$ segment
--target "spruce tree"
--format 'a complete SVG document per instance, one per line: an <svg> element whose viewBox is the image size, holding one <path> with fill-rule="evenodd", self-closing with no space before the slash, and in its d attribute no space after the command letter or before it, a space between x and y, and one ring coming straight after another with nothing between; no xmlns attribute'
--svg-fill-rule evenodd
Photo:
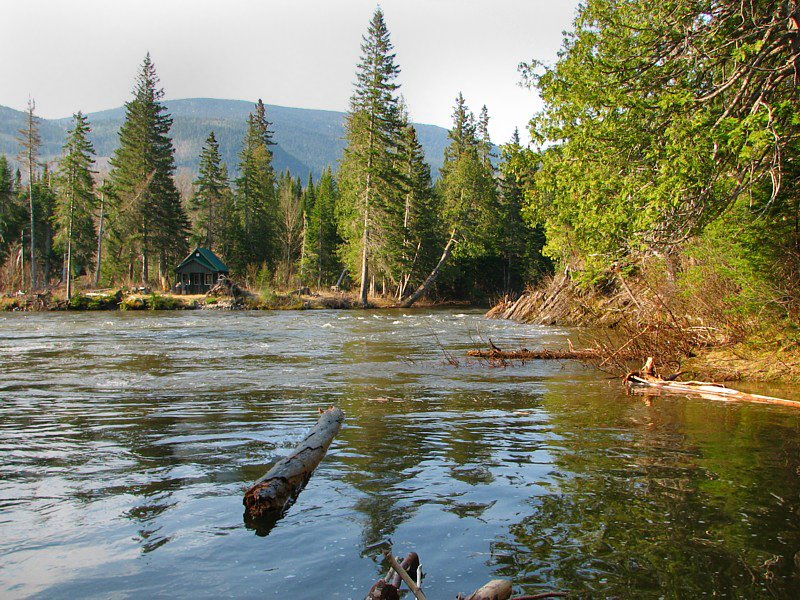
<svg viewBox="0 0 800 600"><path fill-rule="evenodd" d="M94 161L94 147L87 137L91 130L89 123L83 113L79 112L73 116L73 124L67 135L63 156L59 162L58 173L58 182L54 218L57 230L56 241L63 250L65 261L65 272L68 300L72 294L72 285L73 263L84 267L88 264L94 251L95 241L94 218L97 202L94 190L93 169Z"/></svg>
<svg viewBox="0 0 800 600"><path fill-rule="evenodd" d="M219 146L213 131L211 131L201 151L199 166L199 175L195 183L197 189L192 198L191 205L197 212L195 235L196 240L211 250L219 239L221 205L228 188L227 175L223 176L223 166L220 155Z"/></svg>
<svg viewBox="0 0 800 600"><path fill-rule="evenodd" d="M382 10L378 8L375 12L361 46L362 55L357 69L357 81L346 122L346 146L340 167L341 199L339 210L342 224L342 235L345 240L344 259L359 272L360 286L360 304L367 307L371 256L386 267L393 257L389 254L399 248L393 248L392 242L401 228L403 211L401 177L396 165L402 126L396 79L399 73Z"/></svg>
<svg viewBox="0 0 800 600"><path fill-rule="evenodd" d="M133 99L126 104L126 118L119 132L120 145L112 157L109 178L116 200L115 234L113 238L118 246L114 254L121 257L123 263L127 262L128 274L131 280L138 276L143 283L150 281L150 264L153 259L158 260L160 276L166 276L168 267L186 253L189 223L173 178L175 169L174 150L169 133L172 121L161 101L164 94L148 52L138 76Z"/></svg>
<svg viewBox="0 0 800 600"><path fill-rule="evenodd" d="M248 116L248 126L240 155L239 176L236 180L236 205L238 232L235 238L232 266L238 270L243 270L247 264L259 264L265 262L271 266L275 265L280 256L280 251L277 243L278 231L278 219L277 200L275 188L276 181L272 161L272 153L268 146L273 145L270 124L267 120L263 103L260 99L256 106L256 111Z"/></svg>

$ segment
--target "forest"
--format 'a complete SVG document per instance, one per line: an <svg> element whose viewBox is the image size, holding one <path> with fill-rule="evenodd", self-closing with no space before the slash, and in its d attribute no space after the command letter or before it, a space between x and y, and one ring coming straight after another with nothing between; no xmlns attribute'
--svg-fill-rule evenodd
<svg viewBox="0 0 800 600"><path fill-rule="evenodd" d="M532 60L520 65L523 82L545 102L528 124L532 143L523 148L517 134L497 151L488 133L489 113L485 106L474 114L461 94L456 94L448 143L437 179L433 179L397 84L399 70L382 10L376 10L364 37L346 124L344 157L320 176L303 181L272 167L273 126L261 100L252 108L235 173L222 161L214 131L208 131L199 159L199 172L189 192L179 193L174 180L174 150L160 83L150 54L144 59L107 174L98 175L87 133L92 126L81 112L76 113L60 161L39 164L36 106L31 102L19 140L21 169L13 172L6 157L0 157L0 247L2 286L7 291L44 288L76 278L81 286L151 285L169 288L172 268L197 244L213 249L230 267L234 276L255 290L308 286L327 289L343 272L362 306L372 297L391 298L401 304L421 297L483 301L515 296L553 274L565 274L575 290L602 294L624 282L665 290L683 303L681 311L716 315L731 330L764 320L794 327L800 306L800 220L797 191L798 96L800 45L797 1L734 2L668 0L655 6L636 0L590 0L580 6L554 65ZM657 312L670 307L664 290Z"/></svg>
<svg viewBox="0 0 800 600"><path fill-rule="evenodd" d="M344 157L338 165L304 181L273 168L274 130L265 106L260 99L249 115L235 173L223 162L215 131L208 130L199 156L198 175L188 191L180 190L175 180L175 150L169 133L173 122L163 103L164 92L149 53L143 61L107 173L99 173L89 135L91 124L83 113L75 113L60 160L53 164L40 164L35 104L30 103L25 126L19 133L18 171L12 172L6 157L0 157L2 285L6 291L46 289L54 285L66 285L68 296L77 286L146 286L169 290L173 269L195 245L212 249L231 269L232 277L256 292L301 287L328 288L347 272L346 284L358 291L361 304L367 305L369 296L403 300L421 290L437 298L482 299L521 288L549 266L540 253L542 242L538 228L522 221L522 191L513 176L503 176L503 165L522 149L516 137L500 157L493 154L485 106L476 118L460 95L456 98L449 143L437 181L433 181L418 135L401 100L389 33L380 8L374 15L364 38L355 88L346 121Z"/></svg>

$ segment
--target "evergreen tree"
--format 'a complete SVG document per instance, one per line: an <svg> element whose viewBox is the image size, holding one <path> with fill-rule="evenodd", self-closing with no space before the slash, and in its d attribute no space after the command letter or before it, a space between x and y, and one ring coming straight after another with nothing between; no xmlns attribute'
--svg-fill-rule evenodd
<svg viewBox="0 0 800 600"><path fill-rule="evenodd" d="M315 282L318 287L335 283L342 267L336 253L337 248L342 241L338 234L336 219L337 191L335 179L330 167L323 172L319 181L315 187L313 205L307 215L307 225L305 239L305 261L307 266L306 271L310 280Z"/></svg>
<svg viewBox="0 0 800 600"><path fill-rule="evenodd" d="M346 122L346 146L340 168L340 205L338 209L345 243L343 257L352 270L359 273L361 306L367 306L371 261L377 272L379 264L384 269L382 275L392 277L396 274L394 260L400 247L395 237L402 231L401 225L403 213L402 182L396 163L402 127L396 80L399 73L382 10L378 8L375 12L361 46L362 55L357 69L357 81Z"/></svg>
<svg viewBox="0 0 800 600"><path fill-rule="evenodd" d="M34 186L36 179L36 173L38 165L38 157L41 140L39 132L39 118L34 114L35 102L30 98L26 115L26 127L20 130L18 139L21 149L19 157L26 167L28 172L28 206L30 227L29 232L29 243L30 251L29 264L31 279L31 287L33 291L37 289L36 226L36 210L34 198Z"/></svg>
<svg viewBox="0 0 800 600"><path fill-rule="evenodd" d="M191 206L198 213L195 222L195 239L209 249L213 249L215 242L219 241L220 217L219 212L228 187L227 177L223 177L223 165L220 157L219 148L214 132L211 130L201 151L199 166L199 175L195 183L197 189L191 200Z"/></svg>
<svg viewBox="0 0 800 600"><path fill-rule="evenodd" d="M0 154L0 258L4 257L11 243L18 238L21 217L18 205L16 201L16 192L13 172L5 155Z"/></svg>
<svg viewBox="0 0 800 600"><path fill-rule="evenodd" d="M91 130L88 121L82 113L78 112L73 117L73 124L67 135L67 140L64 147L64 155L59 162L58 185L54 215L54 220L57 228L56 241L64 252L67 299L71 298L73 265L87 266L95 249L94 213L97 205L95 193L92 167L94 163L94 149L87 137Z"/></svg>
<svg viewBox="0 0 800 600"><path fill-rule="evenodd" d="M401 163L405 180L403 227L403 253L402 258L404 270L398 290L398 300L406 294L407 287L412 280L418 281L434 267L437 248L439 244L436 197L433 189L429 165L425 161L424 151L418 139L416 129L409 123L404 130L403 144L401 154Z"/></svg>
<svg viewBox="0 0 800 600"><path fill-rule="evenodd" d="M126 118L119 132L120 144L110 161L111 167L109 178L116 200L116 210L113 240L116 246L112 254L118 258L118 265L127 265L129 278L150 281L150 263L154 258L158 261L160 277L166 277L169 267L186 253L189 224L173 178L175 167L174 150L169 133L173 121L161 103L164 93L158 86L159 80L148 52L144 61L133 93L134 99L126 103Z"/></svg>
<svg viewBox="0 0 800 600"><path fill-rule="evenodd" d="M48 163L44 163L41 177L34 185L34 193L36 213L38 247L37 253L40 258L42 268L39 280L40 285L49 286L51 277L51 264L58 259L55 252L53 220L56 203L56 188L53 173Z"/></svg>
<svg viewBox="0 0 800 600"><path fill-rule="evenodd" d="M238 232L235 238L231 267L241 271L248 264L259 264L264 262L273 267L279 259L280 253L278 242L278 211L272 155L269 146L273 144L270 123L266 120L264 104L259 99L255 113L251 113L248 118L248 126L240 155L239 176L236 180L236 209L238 225Z"/></svg>
<svg viewBox="0 0 800 600"><path fill-rule="evenodd" d="M451 254L455 254L460 263L457 273L460 283L474 284L487 275L474 269L470 277L465 277L465 261L477 259L488 252L496 232L497 220L497 202L496 189L491 165L487 158L488 148L492 147L487 132L484 140L479 140L474 115L468 110L463 96L458 94L453 115L453 126L449 133L450 143L445 150L445 158L438 185L442 199L443 225L449 233L439 260L428 276L417 289L402 305L409 306L425 295L436 281L442 269L449 261ZM483 120L488 124L488 113Z"/></svg>
<svg viewBox="0 0 800 600"><path fill-rule="evenodd" d="M549 261L541 254L545 241L544 231L541 226L529 225L523 217L523 211L526 185L531 185L530 176L527 172L523 150L520 144L519 131L515 130L510 142L503 146L500 166L501 172L499 196L499 221L501 225L498 241L501 253L504 257L503 274L503 292L510 295L515 289L519 289L527 282L535 281L551 268Z"/></svg>

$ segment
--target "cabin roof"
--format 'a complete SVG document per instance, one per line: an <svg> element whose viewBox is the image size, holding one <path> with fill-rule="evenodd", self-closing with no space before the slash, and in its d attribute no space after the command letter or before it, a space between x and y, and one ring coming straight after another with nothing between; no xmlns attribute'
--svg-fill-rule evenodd
<svg viewBox="0 0 800 600"><path fill-rule="evenodd" d="M227 273L229 269L210 249L197 247L173 270L177 271L194 261L198 262L210 270L216 272L223 272Z"/></svg>

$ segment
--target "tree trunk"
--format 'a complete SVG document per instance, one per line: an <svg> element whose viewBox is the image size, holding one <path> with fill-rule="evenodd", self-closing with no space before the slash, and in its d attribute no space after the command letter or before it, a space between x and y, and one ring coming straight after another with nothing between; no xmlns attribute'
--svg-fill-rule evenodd
<svg viewBox="0 0 800 600"><path fill-rule="evenodd" d="M245 493L243 503L246 508L246 515L254 520L283 510L294 495L300 492L314 470L324 457L329 446L339 430L344 419L344 412L332 406L320 416L319 420L306 437L298 444L290 455L282 459L277 463Z"/></svg>
<svg viewBox="0 0 800 600"><path fill-rule="evenodd" d="M440 270L448 259L452 251L452 248L455 243L456 229L453 229L450 237L443 251L441 258L433 270L423 283L419 287L408 299L400 304L400 307L407 308L411 306L418 300L426 294L432 286L436 279Z"/></svg>
<svg viewBox="0 0 800 600"><path fill-rule="evenodd" d="M96 259L96 268L94 286L98 288L100 278L102 259L102 243L104 219L104 210L105 202L104 193L101 193L101 202L98 232L97 254Z"/></svg>

